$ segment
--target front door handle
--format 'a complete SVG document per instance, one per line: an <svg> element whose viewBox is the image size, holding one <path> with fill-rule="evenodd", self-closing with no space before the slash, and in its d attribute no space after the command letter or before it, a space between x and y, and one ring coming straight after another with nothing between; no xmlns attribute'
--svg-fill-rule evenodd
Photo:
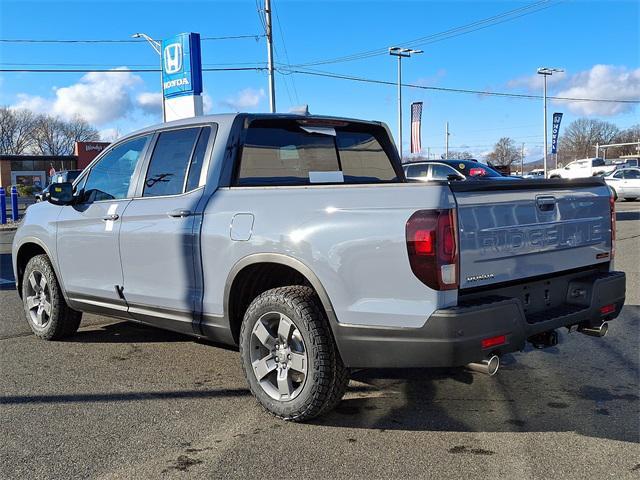
<svg viewBox="0 0 640 480"><path fill-rule="evenodd" d="M119 219L119 215L115 213L114 214L110 214L103 217L102 218L103 221L114 221Z"/></svg>
<svg viewBox="0 0 640 480"><path fill-rule="evenodd" d="M181 218L188 217L192 215L192 211L185 209L176 209L169 212L168 211L168 216L175 218Z"/></svg>

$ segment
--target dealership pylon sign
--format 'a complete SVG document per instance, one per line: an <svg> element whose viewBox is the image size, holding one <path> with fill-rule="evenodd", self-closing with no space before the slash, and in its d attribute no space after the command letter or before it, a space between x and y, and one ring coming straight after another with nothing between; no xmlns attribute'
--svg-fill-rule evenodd
<svg viewBox="0 0 640 480"><path fill-rule="evenodd" d="M161 53L162 57L162 75L165 121L169 121L196 116L203 114L202 90L202 76L200 42L200 35L196 33L182 33L163 40Z"/></svg>

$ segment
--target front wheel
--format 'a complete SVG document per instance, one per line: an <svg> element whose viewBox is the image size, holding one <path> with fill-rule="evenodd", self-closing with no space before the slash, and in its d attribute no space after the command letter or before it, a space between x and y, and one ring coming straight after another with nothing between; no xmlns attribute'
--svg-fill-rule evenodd
<svg viewBox="0 0 640 480"><path fill-rule="evenodd" d="M311 419L332 408L340 401L348 385L348 373L342 362L331 333L329 323L312 288L300 286L290 286L269 290L254 299L245 314L240 333L240 351L243 369L252 393L267 411L280 418L293 421L303 421Z"/></svg>
<svg viewBox="0 0 640 480"><path fill-rule="evenodd" d="M77 330L80 324L82 313L70 308L65 301L54 271L47 256L43 254L32 257L26 266L22 283L22 297L27 320L35 335L46 340L58 340L74 334Z"/></svg>

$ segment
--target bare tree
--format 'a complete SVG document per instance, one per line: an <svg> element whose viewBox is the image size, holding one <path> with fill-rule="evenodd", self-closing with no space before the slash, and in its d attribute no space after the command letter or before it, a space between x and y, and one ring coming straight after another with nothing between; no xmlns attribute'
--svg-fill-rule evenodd
<svg viewBox="0 0 640 480"><path fill-rule="evenodd" d="M501 166L507 166L512 164L515 162L520 160L520 152L511 138L507 137L503 137L495 144L493 152L489 153L486 157L491 164Z"/></svg>
<svg viewBox="0 0 640 480"><path fill-rule="evenodd" d="M640 155L640 152L638 142L640 142L640 124L636 124L626 129L620 131L616 136L613 143L629 143L636 142L636 145L629 145L607 149L607 158L613 158L625 155Z"/></svg>
<svg viewBox="0 0 640 480"><path fill-rule="evenodd" d="M581 118L571 122L564 131L560 133L558 153L559 164L565 164L576 159L589 158L595 156L595 145L610 143L615 139L619 132L618 127L612 123L595 119Z"/></svg>
<svg viewBox="0 0 640 480"><path fill-rule="evenodd" d="M0 107L0 153L4 154L15 155L26 153L30 148L33 142L33 136L35 125L36 117L31 111L24 109L13 110L7 107Z"/></svg>
<svg viewBox="0 0 640 480"><path fill-rule="evenodd" d="M85 121L79 118L69 121L65 121L57 117L53 117L46 115L42 115L37 118L33 141L33 149L37 154L46 155L72 155L76 141L94 141L99 140L99 132Z"/></svg>

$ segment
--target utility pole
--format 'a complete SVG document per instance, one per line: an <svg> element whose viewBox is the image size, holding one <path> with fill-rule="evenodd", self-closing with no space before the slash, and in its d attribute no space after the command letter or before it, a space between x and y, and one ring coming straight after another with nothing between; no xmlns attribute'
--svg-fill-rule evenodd
<svg viewBox="0 0 640 480"><path fill-rule="evenodd" d="M449 127L448 120L445 125L445 159L449 159L449 135L450 135L449 131Z"/></svg>
<svg viewBox="0 0 640 480"><path fill-rule="evenodd" d="M401 62L403 57L411 57L412 54L420 54L424 51L406 48L396 47L389 47L389 54L398 58L398 80L397 84L398 96L398 142L398 149L401 162L403 157L402 136L402 66Z"/></svg>
<svg viewBox="0 0 640 480"><path fill-rule="evenodd" d="M268 68L269 91L270 107L270 113L276 113L275 83L273 60L273 48L272 25L272 19L271 0L265 0L266 38L267 38Z"/></svg>
<svg viewBox="0 0 640 480"><path fill-rule="evenodd" d="M544 177L547 178L548 167L547 164L547 96L547 76L551 75L555 72L563 72L564 70L555 68L545 67L541 67L537 69L537 73L543 76L543 106L544 122L543 120L544 128L544 150L543 159Z"/></svg>
<svg viewBox="0 0 640 480"><path fill-rule="evenodd" d="M525 147L524 141L521 146L521 175L524 175L524 145Z"/></svg>

